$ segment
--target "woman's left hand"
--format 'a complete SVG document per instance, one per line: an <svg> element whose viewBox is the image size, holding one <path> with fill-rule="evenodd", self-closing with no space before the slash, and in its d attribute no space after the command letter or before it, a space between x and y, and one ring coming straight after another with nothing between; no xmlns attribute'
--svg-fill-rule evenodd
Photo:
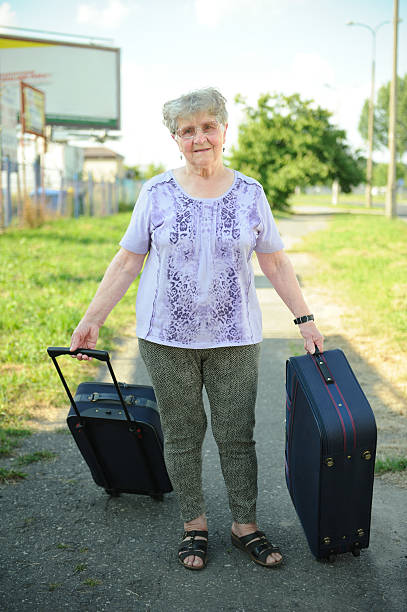
<svg viewBox="0 0 407 612"><path fill-rule="evenodd" d="M323 352L324 336L320 333L313 320L305 323L298 325L300 332L304 339L304 347L307 352L314 355L316 345L320 352Z"/></svg>

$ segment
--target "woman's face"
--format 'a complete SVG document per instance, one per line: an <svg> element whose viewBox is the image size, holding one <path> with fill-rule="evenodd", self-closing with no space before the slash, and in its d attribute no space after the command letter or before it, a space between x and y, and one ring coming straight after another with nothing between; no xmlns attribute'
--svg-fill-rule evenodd
<svg viewBox="0 0 407 612"><path fill-rule="evenodd" d="M181 152L189 163L197 167L208 166L218 161L222 158L222 151L226 133L227 125L223 126L219 124L214 116L204 112L199 112L192 115L178 120L178 131L174 138L177 142Z"/></svg>

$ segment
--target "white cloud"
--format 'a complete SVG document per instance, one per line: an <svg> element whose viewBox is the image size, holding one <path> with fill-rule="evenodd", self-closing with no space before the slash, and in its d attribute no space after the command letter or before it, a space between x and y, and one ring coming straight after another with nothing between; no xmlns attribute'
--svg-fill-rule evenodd
<svg viewBox="0 0 407 612"><path fill-rule="evenodd" d="M236 15L241 15L242 13L251 14L263 14L265 10L274 12L280 8L270 5L270 0L195 0L194 4L196 17L198 24L214 29L218 27L221 23L227 23L228 20Z"/></svg>
<svg viewBox="0 0 407 612"><path fill-rule="evenodd" d="M227 14L229 10L230 0L195 0L195 7L196 17L199 24L212 28L216 28Z"/></svg>
<svg viewBox="0 0 407 612"><path fill-rule="evenodd" d="M131 7L120 0L108 0L107 6L101 8L97 3L79 4L77 12L77 21L81 24L89 24L98 26L104 28L114 29L120 26L133 9L134 5Z"/></svg>
<svg viewBox="0 0 407 612"><path fill-rule="evenodd" d="M8 2L5 2L0 5L0 26L12 26L16 24L16 18L15 20L16 15L15 11L12 11L11 6Z"/></svg>

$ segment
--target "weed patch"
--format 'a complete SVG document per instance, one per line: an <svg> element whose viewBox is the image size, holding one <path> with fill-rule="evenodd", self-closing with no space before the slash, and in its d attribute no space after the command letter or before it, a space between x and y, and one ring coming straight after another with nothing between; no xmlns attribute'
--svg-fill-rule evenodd
<svg viewBox="0 0 407 612"><path fill-rule="evenodd" d="M86 578L82 583L84 586L93 587L94 587L99 585L103 583L100 580L92 578Z"/></svg>
<svg viewBox="0 0 407 612"><path fill-rule="evenodd" d="M20 444L21 439L30 435L31 435L31 431L25 428L19 429L6 427L2 429L0 425L0 456L10 456L13 452Z"/></svg>
<svg viewBox="0 0 407 612"><path fill-rule="evenodd" d="M9 484L26 478L27 474L14 470L9 470L4 468L0 468L0 483Z"/></svg>
<svg viewBox="0 0 407 612"><path fill-rule="evenodd" d="M403 457L397 458L376 459L375 469L375 473L379 475L389 472L399 472L403 471L407 469L407 458Z"/></svg>
<svg viewBox="0 0 407 612"><path fill-rule="evenodd" d="M37 451L33 453L23 455L18 458L18 465L28 465L32 463L46 460L50 460L56 457L56 453L49 451L46 450L42 451Z"/></svg>

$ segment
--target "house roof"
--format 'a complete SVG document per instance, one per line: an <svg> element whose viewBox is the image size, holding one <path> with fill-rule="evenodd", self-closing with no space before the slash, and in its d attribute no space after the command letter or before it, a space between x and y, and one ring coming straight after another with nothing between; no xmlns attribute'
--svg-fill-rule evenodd
<svg viewBox="0 0 407 612"><path fill-rule="evenodd" d="M91 159L123 159L125 157L112 150L105 147L84 147L84 160Z"/></svg>

